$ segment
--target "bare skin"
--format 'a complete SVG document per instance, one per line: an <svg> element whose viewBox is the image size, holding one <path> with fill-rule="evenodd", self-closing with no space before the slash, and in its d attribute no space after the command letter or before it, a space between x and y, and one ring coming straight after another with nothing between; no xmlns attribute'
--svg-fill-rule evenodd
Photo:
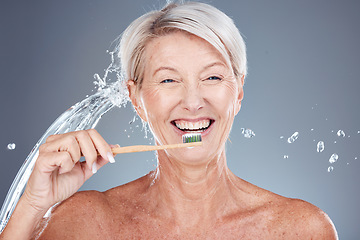
<svg viewBox="0 0 360 240"><path fill-rule="evenodd" d="M92 174L91 167L95 160L99 168L111 160L107 154L111 148L95 130L52 137L42 148L34 172L30 178L28 186L12 218L0 239L6 239L21 226L25 226L21 231L22 237L40 235L39 239L328 239L337 239L336 231L330 219L320 209L302 200L285 198L253 185L235 176L226 165L225 145L235 116L239 112L243 95L242 83L244 77L235 77L231 68L216 49L200 38L181 32L175 32L152 40L146 47L144 80L141 86L130 80L128 84L131 100L139 116L147 122L156 139L156 144L166 144L177 143L186 129L190 127L208 125L202 133L203 147L158 151L159 164L156 170L133 182L102 192L90 191L73 194ZM40 220L49 207L58 201L63 201L56 208L48 219ZM85 156L86 162L79 163L81 153ZM102 156L97 157L96 151Z"/></svg>
<svg viewBox="0 0 360 240"><path fill-rule="evenodd" d="M195 201L188 200L180 210L164 201L160 183L152 185L154 178L154 172L144 177L126 185L109 190L103 193L97 192L86 192L78 193L59 206L52 216L49 224L40 239L337 239L334 229L328 217L318 208L301 200L285 198L255 186L236 177L227 170L221 178L218 191L211 197ZM221 206L216 209L211 208L208 202L215 199L217 194L221 194L225 199L213 204Z"/></svg>

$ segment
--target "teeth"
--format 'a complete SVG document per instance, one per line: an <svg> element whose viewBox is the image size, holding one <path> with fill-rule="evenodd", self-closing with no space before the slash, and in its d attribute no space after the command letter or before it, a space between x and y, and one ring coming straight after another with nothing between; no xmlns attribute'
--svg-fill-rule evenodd
<svg viewBox="0 0 360 240"><path fill-rule="evenodd" d="M203 129L209 127L210 123L210 120L204 120L196 122L190 122L181 120L179 121L175 121L176 126L180 129L183 130L198 130Z"/></svg>

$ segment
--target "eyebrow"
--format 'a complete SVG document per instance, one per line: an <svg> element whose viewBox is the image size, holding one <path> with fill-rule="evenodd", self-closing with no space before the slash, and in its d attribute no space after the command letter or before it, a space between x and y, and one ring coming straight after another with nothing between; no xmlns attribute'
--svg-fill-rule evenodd
<svg viewBox="0 0 360 240"><path fill-rule="evenodd" d="M210 64L205 66L202 70L203 71L207 69L217 65L225 67L227 66L223 63L219 61L215 61L217 62L210 63Z"/></svg>
<svg viewBox="0 0 360 240"><path fill-rule="evenodd" d="M205 66L201 71L202 72L209 68L213 67L217 65L225 67L227 66L223 63L219 61L217 61L212 63L211 63ZM153 76L155 76L157 72L164 70L170 70L168 71L178 72L175 68L167 66L163 66L158 68L154 71Z"/></svg>
<svg viewBox="0 0 360 240"><path fill-rule="evenodd" d="M163 67L160 67L154 71L153 76L155 76L157 72L164 70L170 70L168 71L179 72L174 68L165 66L161 66Z"/></svg>

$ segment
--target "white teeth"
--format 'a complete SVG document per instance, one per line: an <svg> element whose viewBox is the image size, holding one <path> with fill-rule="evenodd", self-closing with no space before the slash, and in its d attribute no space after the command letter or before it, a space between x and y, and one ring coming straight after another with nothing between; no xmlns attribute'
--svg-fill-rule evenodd
<svg viewBox="0 0 360 240"><path fill-rule="evenodd" d="M179 121L175 121L176 126L180 129L183 130L197 130L209 127L210 123L210 120L204 120L196 122L190 122L181 120Z"/></svg>

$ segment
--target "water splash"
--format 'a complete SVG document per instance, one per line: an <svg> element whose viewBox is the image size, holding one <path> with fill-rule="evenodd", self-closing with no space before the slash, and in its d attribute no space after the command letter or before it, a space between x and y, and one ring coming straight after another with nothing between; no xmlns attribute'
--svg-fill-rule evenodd
<svg viewBox="0 0 360 240"><path fill-rule="evenodd" d="M14 143L10 143L7 145L7 149L10 150L14 150L16 148L16 144Z"/></svg>
<svg viewBox="0 0 360 240"><path fill-rule="evenodd" d="M294 132L292 135L292 136L289 137L287 141L288 143L292 143L296 141L299 136L299 133L298 132Z"/></svg>
<svg viewBox="0 0 360 240"><path fill-rule="evenodd" d="M97 74L94 75L95 80L94 82L98 91L94 94L77 103L59 116L52 124L42 136L33 148L25 160L22 166L18 172L9 190L0 212L0 233L2 232L6 225L19 199L23 193L27 182L33 169L34 165L39 153L38 147L43 144L48 136L56 134L61 134L73 131L95 128L102 116L115 106L120 107L125 106L129 100L126 84L120 70L120 64L119 59L114 57L115 53L110 51L111 59L111 63L105 71L104 77L102 78ZM116 77L116 81L109 83L107 80L110 73L114 73Z"/></svg>
<svg viewBox="0 0 360 240"><path fill-rule="evenodd" d="M251 138L255 136L255 133L250 129L245 129L243 134L245 138Z"/></svg>
<svg viewBox="0 0 360 240"><path fill-rule="evenodd" d="M327 170L329 173L333 171L334 169L334 167L333 166L329 166Z"/></svg>
<svg viewBox="0 0 360 240"><path fill-rule="evenodd" d="M344 131L342 130L338 130L337 135L337 136L341 137L345 137L346 136Z"/></svg>
<svg viewBox="0 0 360 240"><path fill-rule="evenodd" d="M241 134L246 138L251 138L255 136L254 130L253 132L251 129L244 128L241 128Z"/></svg>
<svg viewBox="0 0 360 240"><path fill-rule="evenodd" d="M319 152L319 153L324 151L325 146L323 141L319 141L317 144L317 152Z"/></svg>
<svg viewBox="0 0 360 240"><path fill-rule="evenodd" d="M333 163L337 162L338 158L339 158L337 154L335 152L334 155L333 153L329 159L329 163L333 164Z"/></svg>

